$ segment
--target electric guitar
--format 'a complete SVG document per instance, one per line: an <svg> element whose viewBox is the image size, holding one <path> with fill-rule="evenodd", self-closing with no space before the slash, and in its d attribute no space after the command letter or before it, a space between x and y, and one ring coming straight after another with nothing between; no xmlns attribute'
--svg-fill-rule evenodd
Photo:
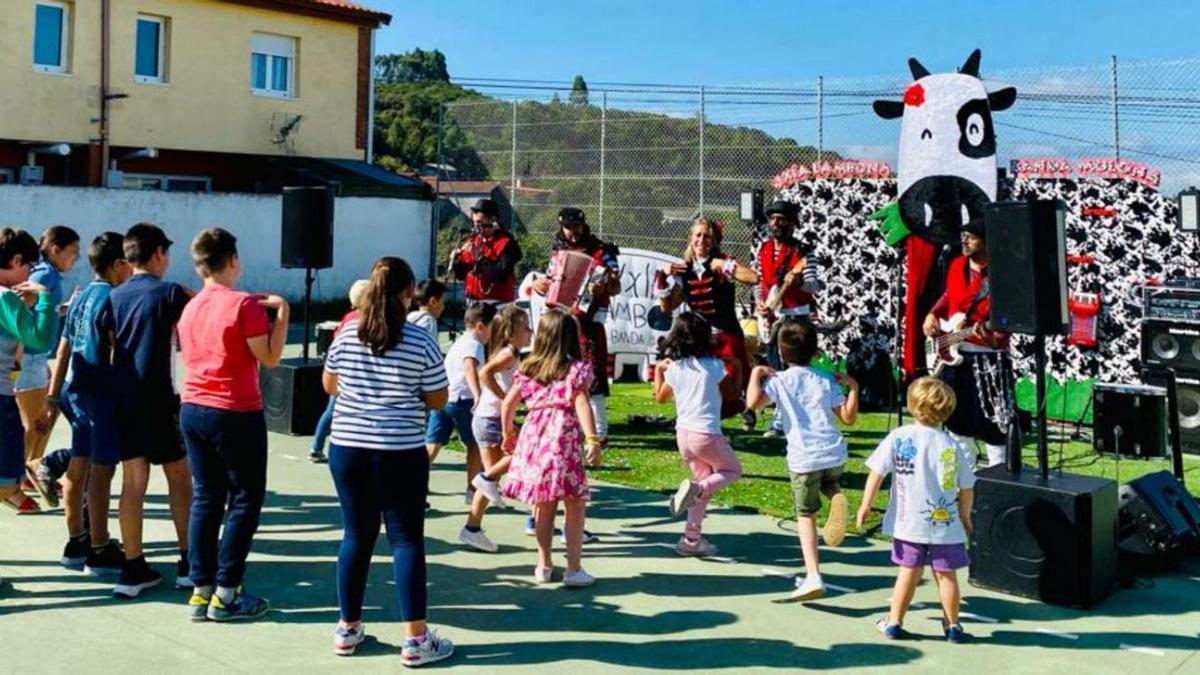
<svg viewBox="0 0 1200 675"><path fill-rule="evenodd" d="M946 332L938 336L926 338L926 346L925 351L927 368L935 378L939 375L943 367L959 365L963 360L959 347L961 343L969 339L974 333L974 325L965 325L966 317L965 313L959 313L939 322L941 329Z"/></svg>

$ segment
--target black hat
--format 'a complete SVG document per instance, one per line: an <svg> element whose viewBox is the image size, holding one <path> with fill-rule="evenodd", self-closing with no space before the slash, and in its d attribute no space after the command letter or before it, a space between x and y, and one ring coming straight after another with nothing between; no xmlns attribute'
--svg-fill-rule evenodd
<svg viewBox="0 0 1200 675"><path fill-rule="evenodd" d="M565 207L559 210L558 216L559 222L573 222L586 223L586 218L584 213L581 209L574 207Z"/></svg>
<svg viewBox="0 0 1200 675"><path fill-rule="evenodd" d="M962 231L969 233L982 238L985 237L985 224L982 218L976 218L969 221L962 226Z"/></svg>
<svg viewBox="0 0 1200 675"><path fill-rule="evenodd" d="M499 217L499 208L496 202L489 198L481 198L475 202L475 204L469 209L473 212L479 212L490 217Z"/></svg>
<svg viewBox="0 0 1200 675"><path fill-rule="evenodd" d="M781 214L786 218L793 221L797 219L797 214L798 210L795 204L782 200L776 200L769 204L764 210L764 216L769 216L773 214Z"/></svg>

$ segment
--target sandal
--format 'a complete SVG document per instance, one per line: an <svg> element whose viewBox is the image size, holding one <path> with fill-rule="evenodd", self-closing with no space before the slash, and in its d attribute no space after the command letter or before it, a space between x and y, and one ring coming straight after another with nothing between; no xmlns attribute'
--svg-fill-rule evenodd
<svg viewBox="0 0 1200 675"><path fill-rule="evenodd" d="M22 515L37 514L43 512L37 502L27 495L19 493L3 501L4 505L16 511L18 515ZM12 497L16 497L18 501L14 502Z"/></svg>

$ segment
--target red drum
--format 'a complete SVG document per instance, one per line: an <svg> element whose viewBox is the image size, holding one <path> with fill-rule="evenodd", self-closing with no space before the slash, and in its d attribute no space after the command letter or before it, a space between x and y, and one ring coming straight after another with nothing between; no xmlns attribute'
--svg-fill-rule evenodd
<svg viewBox="0 0 1200 675"><path fill-rule="evenodd" d="M560 307L571 308L577 304L584 290L595 262L592 256L576 251L559 250L554 252L551 258L550 277L550 287L546 296L546 306L551 307Z"/></svg>

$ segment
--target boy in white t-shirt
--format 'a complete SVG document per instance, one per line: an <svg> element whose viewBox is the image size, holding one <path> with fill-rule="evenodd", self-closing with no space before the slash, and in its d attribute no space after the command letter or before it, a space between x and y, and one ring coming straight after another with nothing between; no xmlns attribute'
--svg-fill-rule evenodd
<svg viewBox="0 0 1200 675"><path fill-rule="evenodd" d="M947 384L935 378L923 377L910 384L906 404L917 422L894 430L886 436L866 462L870 472L856 520L861 529L885 476L892 473L893 480L882 531L893 537L892 561L901 568L893 591L889 615L876 624L888 639L901 639L911 636L901 625L926 565L932 565L944 614L942 626L946 640L957 643L967 638L959 622L960 599L957 571L969 565L965 543L972 526L971 513L975 480L974 456L940 428L956 407L955 393Z"/></svg>
<svg viewBox="0 0 1200 675"><path fill-rule="evenodd" d="M782 418L798 533L806 570L804 580L798 580L792 595L793 600L806 601L821 597L825 591L819 569L816 515L820 511L822 494L829 498L830 508L824 531L825 543L831 546L840 545L844 538L848 516L848 503L837 482L848 456L847 444L836 424L835 418L847 425L853 425L857 418L859 391L857 382L847 374L832 375L808 367L818 348L815 326L806 321L788 321L779 329L777 340L781 359L790 367L778 373L765 366L756 367L751 373L747 394L747 408L760 410L773 400ZM844 395L839 385L845 385L849 391Z"/></svg>
<svg viewBox="0 0 1200 675"><path fill-rule="evenodd" d="M428 331L437 339L438 333L438 320L445 310L444 295L446 291L446 285L437 279L431 278L418 283L410 306L412 310L407 314L406 321L411 324L418 326Z"/></svg>
<svg viewBox="0 0 1200 675"><path fill-rule="evenodd" d="M482 393L478 371L485 362L485 346L490 334L490 324L496 314L495 305L475 304L468 308L464 315L465 331L452 345L445 357L446 374L449 383L447 404L440 410L431 410L425 437L426 446L431 464L456 429L467 453L467 484L465 502L470 505L474 490L469 483L483 468L478 445L472 431L473 410Z"/></svg>

